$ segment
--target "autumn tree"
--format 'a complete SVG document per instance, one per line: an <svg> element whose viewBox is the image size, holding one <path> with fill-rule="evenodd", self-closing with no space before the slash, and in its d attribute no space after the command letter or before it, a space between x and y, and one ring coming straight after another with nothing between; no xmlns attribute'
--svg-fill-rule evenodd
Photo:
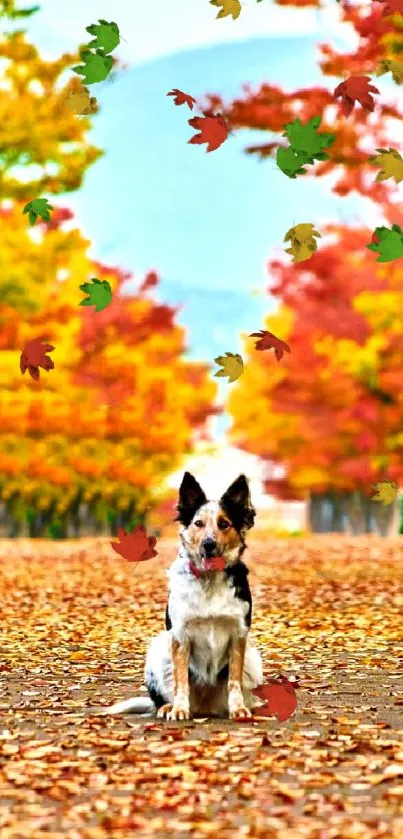
<svg viewBox="0 0 403 839"><path fill-rule="evenodd" d="M278 365L271 353L255 351L253 339L245 339L246 372L231 392L227 405L234 419L230 436L239 446L285 467L284 478L267 480L267 489L284 498L310 498L311 529L342 530L349 524L356 533L377 528L385 533L393 510L370 500L375 480L402 480L402 405L399 389L402 366L402 312L403 276L399 262L381 266L375 264L375 255L365 249L374 231L367 229L350 229L339 225L328 228L332 240L322 239L317 253L303 263L273 260L268 263L272 281L268 291L278 299L280 307L276 315L266 320L266 327L290 344L291 350ZM378 149L393 146L389 130L402 115L398 106L378 99L373 114L358 105L347 120L333 98L333 88L317 87L284 92L277 86L265 82L256 93L246 86L243 96L226 105L217 94L208 96L208 106L222 111L232 129L249 128L270 132L274 139L246 148L247 153L265 159L274 155L283 138L284 125L298 116L303 123L315 116L321 116L321 130L333 133L337 139L327 150L329 158L308 169L316 177L336 173L333 191L342 197L355 190L379 205L386 224L402 223L402 215L394 199L398 189L394 181L376 182L376 171L368 159ZM360 40L352 54L341 54L328 44L321 45L322 59L320 63L323 74L342 77L373 74L380 60L398 60L403 49L403 17L384 17L384 4L340 4L341 19L352 24ZM322 5L303 1L280 5ZM329 514L327 523L322 516L326 506Z"/></svg>
<svg viewBox="0 0 403 839"><path fill-rule="evenodd" d="M217 410L212 404L217 385L208 378L206 366L183 359L185 331L175 323L175 310L151 299L159 277L152 271L130 294L124 287L131 275L88 258L89 243L81 234L68 208L54 208L49 221L38 220L32 228L22 211L25 204L36 197L58 195L79 188L86 170L102 153L87 141L90 119L73 115L66 102L67 93L80 83L73 77L62 86L59 78L65 69L77 63L78 55L64 55L57 61L44 61L20 31L0 37L0 54L6 61L0 95L0 214L1 222L0 245L0 494L4 532L28 534L78 535L83 520L102 532L144 519L146 512L164 501L163 479L179 466L184 453L192 448L195 432L203 430L206 418ZM54 371L41 371L39 383L20 371L19 359L26 342L35 337L45 337L53 346ZM110 282L113 302L101 313L79 305L84 296L79 286L93 277Z"/></svg>

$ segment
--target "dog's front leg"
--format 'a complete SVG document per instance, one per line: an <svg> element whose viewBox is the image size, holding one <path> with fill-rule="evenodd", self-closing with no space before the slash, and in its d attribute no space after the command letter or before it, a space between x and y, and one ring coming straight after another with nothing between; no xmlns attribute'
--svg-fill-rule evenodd
<svg viewBox="0 0 403 839"><path fill-rule="evenodd" d="M247 637L242 638L236 638L232 639L229 652L229 668L228 691L228 707L230 720L241 716L252 717L251 711L245 706L242 687L245 652L246 647Z"/></svg>
<svg viewBox="0 0 403 839"><path fill-rule="evenodd" d="M171 644L173 675L174 703L172 708L167 714L167 719L172 720L182 720L190 718L189 695L189 680L188 673L190 654L190 643L186 641L181 643L172 637Z"/></svg>

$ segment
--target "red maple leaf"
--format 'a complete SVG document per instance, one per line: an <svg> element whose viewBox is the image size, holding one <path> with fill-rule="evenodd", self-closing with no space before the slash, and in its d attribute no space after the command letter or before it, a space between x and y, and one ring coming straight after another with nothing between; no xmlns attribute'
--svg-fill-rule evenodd
<svg viewBox="0 0 403 839"><path fill-rule="evenodd" d="M278 338L267 330L260 330L259 332L250 334L250 337L256 337L260 339L255 345L255 349L260 351L268 349L274 348L276 359L280 361L285 351L290 352L290 348L288 344L281 339Z"/></svg>
<svg viewBox="0 0 403 839"><path fill-rule="evenodd" d="M341 108L344 115L349 116L353 109L355 101L359 102L366 111L374 111L375 104L372 93L379 93L379 91L375 86L370 84L371 78L368 76L356 75L351 77L338 85L334 90L333 95L335 99L341 97Z"/></svg>
<svg viewBox="0 0 403 839"><path fill-rule="evenodd" d="M203 117L195 117L187 121L195 129L200 132L192 137L187 143L194 144L208 143L207 153L217 149L227 139L228 133L228 127L224 118L221 114L213 115L206 113Z"/></svg>
<svg viewBox="0 0 403 839"><path fill-rule="evenodd" d="M47 371L54 369L54 361L45 354L52 351L56 348L49 344L43 344L43 338L36 338L26 343L20 358L20 370L23 375L28 368L28 372L35 381L39 381L40 376L39 367Z"/></svg>
<svg viewBox="0 0 403 839"><path fill-rule="evenodd" d="M178 89L174 89L165 95L170 96L176 97L174 99L174 103L177 107L186 103L192 111L195 103L196 103L196 99L189 94L187 94L182 91Z"/></svg>
<svg viewBox="0 0 403 839"><path fill-rule="evenodd" d="M144 292L158 285L159 279L158 274L154 271L149 271L146 275L144 280L140 286L139 289L140 292Z"/></svg>
<svg viewBox="0 0 403 839"><path fill-rule="evenodd" d="M395 14L399 14L403 16L403 0L386 0L382 13L382 17L387 17ZM380 1L383 2L383 0Z"/></svg>
<svg viewBox="0 0 403 839"><path fill-rule="evenodd" d="M139 562L152 558L157 555L157 551L154 550L157 540L155 536L148 537L144 526L140 525L133 529L132 533L128 533L119 527L117 535L120 542L112 542L111 545L114 551L130 562Z"/></svg>
<svg viewBox="0 0 403 839"><path fill-rule="evenodd" d="M261 716L276 716L279 722L285 721L293 714L297 707L297 700L294 686L284 675L279 679L271 678L264 684L252 690L253 694L264 701L265 705L255 708L256 715Z"/></svg>
<svg viewBox="0 0 403 839"><path fill-rule="evenodd" d="M203 563L204 568L209 571L220 571L224 570L226 563L222 556L217 556L215 557L206 558Z"/></svg>

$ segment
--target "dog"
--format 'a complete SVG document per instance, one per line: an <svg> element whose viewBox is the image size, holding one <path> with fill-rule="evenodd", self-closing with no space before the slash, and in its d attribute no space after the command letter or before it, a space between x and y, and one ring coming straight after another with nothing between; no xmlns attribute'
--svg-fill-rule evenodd
<svg viewBox="0 0 403 839"><path fill-rule="evenodd" d="M219 501L209 501L198 482L189 472L185 472L180 487L176 519L181 525L179 554L166 572L169 579L169 595L165 615L165 630L152 639L147 653L144 674L149 697L136 697L110 706L103 713L116 714L127 712L149 713L168 720L186 720L193 716L243 718L252 716L251 709L260 703L251 691L263 682L262 660L258 649L247 641L252 618L252 599L247 577L249 572L242 559L246 547L245 534L253 526L256 512L252 505L247 477L242 474L231 484Z"/></svg>

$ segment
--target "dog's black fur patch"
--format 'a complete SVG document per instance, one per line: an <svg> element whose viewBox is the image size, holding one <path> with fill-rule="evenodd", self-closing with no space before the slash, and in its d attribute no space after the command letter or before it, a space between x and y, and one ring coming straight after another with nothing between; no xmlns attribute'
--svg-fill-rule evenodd
<svg viewBox="0 0 403 839"><path fill-rule="evenodd" d="M178 514L174 520L179 522L186 527L189 526L196 512L203 504L207 503L207 498L204 492L194 477L189 472L185 472L182 481L179 491L179 501L177 507Z"/></svg>
<svg viewBox="0 0 403 839"><path fill-rule="evenodd" d="M148 681L150 682L146 682L146 685L149 695L155 706L157 710L164 705L167 704L167 700L159 693L152 681Z"/></svg>
<svg viewBox="0 0 403 839"><path fill-rule="evenodd" d="M244 528L250 529L253 525L256 512L251 503L248 483L245 476L242 473L231 485L221 498L219 503L228 516L238 533Z"/></svg>
<svg viewBox="0 0 403 839"><path fill-rule="evenodd" d="M235 596L242 600L246 601L249 605L249 610L245 617L245 624L250 630L252 617L252 599L249 585L247 577L249 570L245 564L241 560L234 565L224 569L228 579L233 581L235 592Z"/></svg>

